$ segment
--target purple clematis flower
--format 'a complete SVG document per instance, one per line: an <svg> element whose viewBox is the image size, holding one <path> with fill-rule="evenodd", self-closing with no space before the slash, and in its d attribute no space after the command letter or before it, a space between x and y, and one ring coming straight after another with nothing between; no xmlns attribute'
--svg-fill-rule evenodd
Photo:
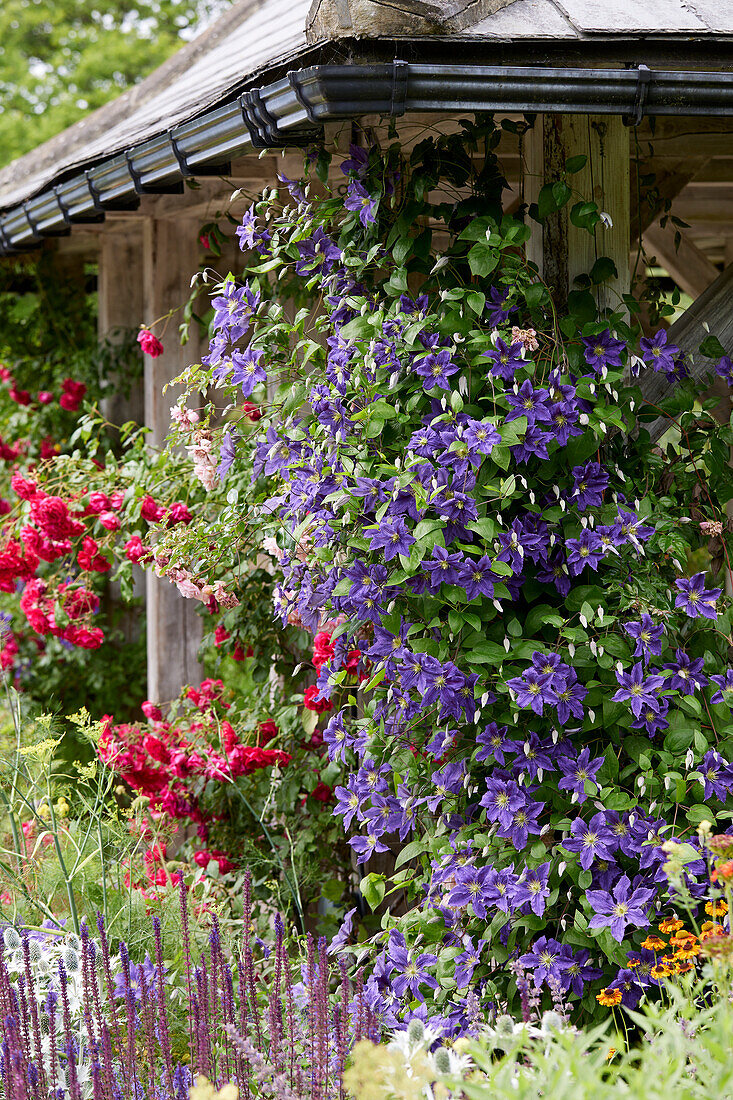
<svg viewBox="0 0 733 1100"><path fill-rule="evenodd" d="M675 607L684 610L688 616L694 617L702 616L715 621L718 617L718 613L715 607L715 603L722 593L722 589L705 589L704 584L705 572L696 573L692 578L681 578L674 582L680 593L675 600Z"/></svg>
<svg viewBox="0 0 733 1100"><path fill-rule="evenodd" d="M606 550L599 535L585 528L577 539L566 539L567 565L571 575L578 576L586 565L593 569L597 571L598 565L605 555Z"/></svg>
<svg viewBox="0 0 733 1100"><path fill-rule="evenodd" d="M516 885L513 898L514 904L518 906L527 905L536 915L540 916L544 913L546 906L546 900L551 891L548 885L548 881L551 865L549 861L535 868L526 870L520 878Z"/></svg>
<svg viewBox="0 0 733 1100"><path fill-rule="evenodd" d="M394 517L391 522L384 520L375 528L370 526L364 529L364 535L369 541L371 550L382 549L385 561L389 561L400 554L409 556L409 547L414 544L415 538L410 534L402 517Z"/></svg>
<svg viewBox="0 0 733 1100"><path fill-rule="evenodd" d="M628 622L622 625L625 632L636 641L636 647L632 656L637 657L641 656L645 663L653 655L657 656L661 655L661 641L664 631L663 625L654 623L650 615L643 613L640 621Z"/></svg>
<svg viewBox="0 0 733 1100"><path fill-rule="evenodd" d="M675 655L675 662L663 665L664 669L670 670L674 673L667 682L667 687L686 695L693 695L695 690L708 685L708 677L701 672L704 667L704 658L692 659L681 649L677 649Z"/></svg>
<svg viewBox="0 0 733 1100"><path fill-rule="evenodd" d="M589 923L589 928L610 928L611 934L619 943L623 940L627 926L645 927L649 924L648 915L650 905L657 893L656 889L639 886L633 888L628 876L624 874L613 887L612 891L590 890L585 893L594 913Z"/></svg>
<svg viewBox="0 0 733 1100"><path fill-rule="evenodd" d="M606 825L605 815L597 812L588 823L579 818L573 821L571 825L571 837L562 841L562 847L568 851L580 854L580 865L584 870L588 870L596 858L605 859L612 859L617 846L613 835Z"/></svg>
<svg viewBox="0 0 733 1100"><path fill-rule="evenodd" d="M362 183L355 180L350 180L344 202L345 209L358 213L358 217L362 226L373 224L376 220L379 198L371 196Z"/></svg>
<svg viewBox="0 0 733 1100"><path fill-rule="evenodd" d="M429 354L421 359L414 367L415 373L424 379L423 385L425 390L430 390L436 387L446 390L450 389L449 377L460 369L459 365L453 362L450 353L446 348L435 353Z"/></svg>
<svg viewBox="0 0 733 1100"><path fill-rule="evenodd" d="M616 677L620 687L613 696L613 700L619 702L628 702L633 713L636 718L641 717L643 710L648 707L657 713L660 709L659 690L665 686L665 678L659 675L651 675L645 678L643 663L638 662L633 667L630 673L622 672L617 672Z"/></svg>
<svg viewBox="0 0 733 1100"><path fill-rule="evenodd" d="M490 370L491 375L502 378L506 382L513 382L516 370L520 367L525 365L523 354L524 348L522 343L516 343L509 346L497 336L494 348L483 353L485 357L493 361Z"/></svg>
<svg viewBox="0 0 733 1100"><path fill-rule="evenodd" d="M558 697L552 686L552 676L538 673L534 668L528 668L522 676L512 678L506 681L507 685L511 690L517 706L521 708L530 707L538 715L543 715L544 704L555 705Z"/></svg>
<svg viewBox="0 0 733 1100"><path fill-rule="evenodd" d="M577 506L580 511L585 511L589 508L599 507L603 504L602 496L609 483L609 474L596 462L590 461L585 464L573 467L574 487L570 498Z"/></svg>
<svg viewBox="0 0 733 1100"><path fill-rule="evenodd" d="M728 669L724 675L714 675L710 677L711 682L717 686L718 690L714 692L711 698L711 704L726 703L733 713L733 670Z"/></svg>
<svg viewBox="0 0 733 1100"><path fill-rule="evenodd" d="M579 756L575 760L563 755L558 761L563 777L558 784L559 789L571 790L577 797L578 802L582 804L588 796L585 790L585 782L590 781L595 781L596 774L605 761L605 757L601 756L590 760L590 749L586 746L582 750Z"/></svg>
<svg viewBox="0 0 733 1100"><path fill-rule="evenodd" d="M664 371L669 372L674 370L674 359L680 352L680 347L667 343L667 333L663 330L659 330L652 338L642 338L639 343L640 351L646 365L657 371Z"/></svg>
<svg viewBox="0 0 733 1100"><path fill-rule="evenodd" d="M607 330L597 335L583 338L584 356L586 363L590 366L600 375L607 366L618 367L622 365L621 353L626 350L626 345L623 341L616 339Z"/></svg>
<svg viewBox="0 0 733 1100"><path fill-rule="evenodd" d="M556 982L561 982L561 972L571 966L572 958L568 953L567 947L556 940L542 935L531 946L531 950L518 958L518 963L532 973L536 989L549 977L553 978Z"/></svg>
<svg viewBox="0 0 733 1100"><path fill-rule="evenodd" d="M391 966L389 977L394 991L399 998L403 998L408 992L421 1001L425 1000L419 988L423 985L433 989L438 989L438 982L428 972L428 968L436 965L438 961L434 954L426 953L416 955L408 949L403 934L391 931L386 954L388 964Z"/></svg>
<svg viewBox="0 0 733 1100"><path fill-rule="evenodd" d="M724 803L733 785L733 766L728 762L715 750L709 750L703 758L698 768L703 780L704 788L703 794L705 799L715 797Z"/></svg>

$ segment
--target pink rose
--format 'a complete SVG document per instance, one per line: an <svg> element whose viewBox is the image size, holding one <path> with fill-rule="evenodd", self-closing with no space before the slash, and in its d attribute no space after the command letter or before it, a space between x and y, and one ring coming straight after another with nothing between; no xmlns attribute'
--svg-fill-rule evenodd
<svg viewBox="0 0 733 1100"><path fill-rule="evenodd" d="M114 531L120 529L120 521L117 515L111 511L105 511L100 515L99 520L100 524L108 531Z"/></svg>
<svg viewBox="0 0 733 1100"><path fill-rule="evenodd" d="M54 395L48 391L40 391L37 395L37 402L42 405L46 405L52 403L54 399Z"/></svg>
<svg viewBox="0 0 733 1100"><path fill-rule="evenodd" d="M164 350L162 343L153 333L146 329L142 329L138 334L137 338L143 352L153 358L160 356Z"/></svg>

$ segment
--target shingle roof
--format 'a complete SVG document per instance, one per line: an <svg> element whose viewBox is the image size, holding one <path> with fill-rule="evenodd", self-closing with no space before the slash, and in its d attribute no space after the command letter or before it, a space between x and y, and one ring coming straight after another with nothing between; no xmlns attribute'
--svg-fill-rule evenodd
<svg viewBox="0 0 733 1100"><path fill-rule="evenodd" d="M0 210L16 206L53 184L187 121L271 74L302 67L326 49L340 58L357 62L374 55L379 46L392 57L407 53L416 61L431 50L454 62L471 51L473 61L489 58L488 49L503 49L498 59L507 64L528 63L514 48L507 54L506 44L550 43L569 46L577 57L600 41L619 43L661 41L687 43L677 58L687 61L692 43L714 42L725 50L733 44L733 0L240 0L209 29L186 46L141 83L0 172Z"/></svg>

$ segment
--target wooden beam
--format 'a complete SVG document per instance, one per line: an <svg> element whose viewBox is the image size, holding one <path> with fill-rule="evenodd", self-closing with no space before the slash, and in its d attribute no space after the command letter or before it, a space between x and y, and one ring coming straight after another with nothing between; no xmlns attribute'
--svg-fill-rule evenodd
<svg viewBox="0 0 733 1100"><path fill-rule="evenodd" d="M197 659L202 635L202 623L193 602L182 597L171 582L148 572L146 576L148 661L148 695L155 701L164 702L175 698L184 684L198 684L203 671ZM201 249L198 239L198 223L183 218L176 221L150 217L143 224L143 276L144 322L150 324L174 310L179 310L188 298L191 277L198 267ZM151 429L150 445L161 448L170 429L170 407L175 404L177 393L175 389L162 393L163 386L201 355L196 336L183 348L178 341L179 313L173 313L162 336L164 353L156 359L146 359L144 385L146 426ZM161 334L160 324L155 332Z"/></svg>
<svg viewBox="0 0 733 1100"><path fill-rule="evenodd" d="M650 160L642 160L637 164L633 156L631 163L631 194L632 198L631 235L632 242L669 208L669 204L691 183L708 162L709 158L704 156L688 157L664 163L658 162L655 157ZM636 177L643 177L652 173L655 178L653 185L641 193L641 203L639 203L639 187Z"/></svg>
<svg viewBox="0 0 733 1100"><path fill-rule="evenodd" d="M695 299L718 277L719 271L706 256L689 238L684 231L677 229L672 222L668 221L663 229L657 221L643 232L643 242L648 256L655 256L660 264L674 280L681 289ZM675 244L678 231L680 235L679 243Z"/></svg>
<svg viewBox="0 0 733 1100"><path fill-rule="evenodd" d="M724 347L733 347L733 265L731 263L668 330L668 342L675 344L691 356L690 374L701 392L722 397L728 395L728 386L719 379L711 385L712 360L698 354L698 348L710 331L716 335ZM663 374L648 370L641 376L640 385L645 399L655 405L674 389ZM658 439L669 426L668 419L661 417L647 428L654 439Z"/></svg>
<svg viewBox="0 0 733 1100"><path fill-rule="evenodd" d="M541 231L536 231L528 246L528 257L536 262L543 278L552 289L558 307L562 309L576 277L589 272L598 256L610 256L619 272L617 278L596 288L600 307L617 306L620 295L628 291L629 277L628 261L630 232L629 163L629 132L619 116L545 115L540 116L525 137L527 153L527 201L534 201L542 186L564 177L567 158L583 154L588 158L585 167L568 178L575 193L570 205L582 198L596 201L601 210L609 214L613 224L609 229L598 225L593 236L569 221L567 205L544 222Z"/></svg>

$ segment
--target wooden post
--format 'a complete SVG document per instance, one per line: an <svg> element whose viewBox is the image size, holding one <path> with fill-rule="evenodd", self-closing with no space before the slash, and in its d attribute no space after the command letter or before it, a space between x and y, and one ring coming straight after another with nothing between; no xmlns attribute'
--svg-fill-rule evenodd
<svg viewBox="0 0 733 1100"><path fill-rule="evenodd" d="M199 684L202 672L198 659L198 651L203 631L193 601L183 598L171 582L148 572L146 576L147 603L148 695L152 700L163 702L173 699L184 684ZM150 324L174 309L181 307L188 298L191 278L198 267L200 249L197 223L191 220L148 217L143 223L143 276L144 322ZM199 357L199 346L195 337L183 348L178 342L178 325L182 315L178 312L172 316L162 337L165 352L156 359L146 358L144 383L145 423L151 430L150 445L161 448L170 429L170 407L176 403L176 390L161 391L166 383Z"/></svg>
<svg viewBox="0 0 733 1100"><path fill-rule="evenodd" d="M100 339L119 340L127 330L137 330L143 316L143 285L142 234L132 222L121 232L106 232L101 235L98 276L98 332ZM130 380L129 394L122 391L107 396L103 403L103 413L112 424L122 424L132 420L142 425L144 417L144 393L142 369L142 353L140 352L140 375Z"/></svg>
<svg viewBox="0 0 733 1100"><path fill-rule="evenodd" d="M620 116L602 116L545 114L538 117L533 128L525 137L527 153L527 190L529 202L535 201L542 186L565 178L565 164L570 157L584 155L588 158L583 169L566 177L574 193L570 201L556 214L549 217L541 228L535 227L527 256L537 264L541 275L551 289L558 309L564 310L576 276L589 272L598 257L607 255L614 261L619 276L594 289L600 307L618 308L621 295L629 290L630 191L629 182L629 133ZM610 229L598 224L594 236L572 224L569 217L570 208L578 201L593 201L613 220Z"/></svg>
<svg viewBox="0 0 733 1100"><path fill-rule="evenodd" d="M139 327L143 313L142 233L135 223L128 223L122 231L105 231L101 236L98 258L98 334L100 341L120 342L126 333ZM121 425L131 421L141 425L144 421L144 400L142 352L138 351L139 371L131 377L115 379L120 388L104 397L101 403L102 412L111 424ZM119 582L111 582L106 594L107 609L121 630L127 643L137 642L142 634L141 616L137 606L129 607L122 601ZM145 603L145 577L142 569L136 565L133 569L133 589L135 598Z"/></svg>

